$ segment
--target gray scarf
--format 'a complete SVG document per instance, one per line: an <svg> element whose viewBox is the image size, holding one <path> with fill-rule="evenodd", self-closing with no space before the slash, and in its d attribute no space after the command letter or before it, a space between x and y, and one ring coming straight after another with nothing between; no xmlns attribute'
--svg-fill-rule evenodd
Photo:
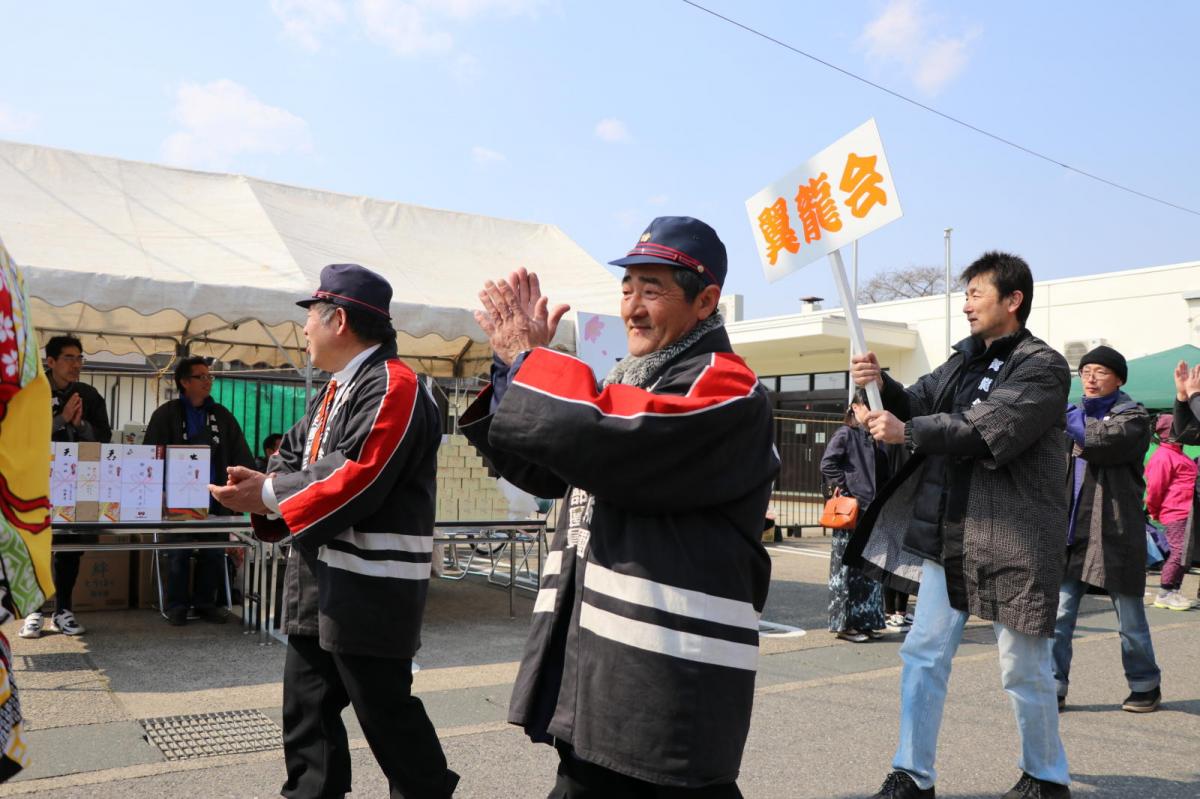
<svg viewBox="0 0 1200 799"><path fill-rule="evenodd" d="M632 385L643 388L649 387L658 377L668 364L707 334L723 326L724 321L719 311L702 321L687 334L670 345L643 356L627 356L615 364L603 382L603 386L614 384Z"/></svg>

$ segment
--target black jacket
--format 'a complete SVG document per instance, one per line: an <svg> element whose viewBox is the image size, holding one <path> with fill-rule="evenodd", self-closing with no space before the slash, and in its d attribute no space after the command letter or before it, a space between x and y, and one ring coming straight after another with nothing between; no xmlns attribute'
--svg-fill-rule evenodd
<svg viewBox="0 0 1200 799"><path fill-rule="evenodd" d="M112 431L104 398L88 383L75 382L60 390L54 387L53 379L47 374L51 387L51 407L53 416L52 433L52 441L93 441L108 444L111 440ZM77 427L66 423L61 414L61 410L72 395L80 395L83 407L83 413L81 425Z"/></svg>
<svg viewBox="0 0 1200 799"><path fill-rule="evenodd" d="M618 384L599 389L589 366L573 357L542 348L533 350L515 375L495 414L489 415L491 390L485 391L461 419L461 430L503 476L532 495L566 497L546 562L526 649L510 702L509 721L522 726L534 741L569 743L583 760L656 784L692 788L735 781L749 727L758 655L758 621L769 587L770 559L761 542L763 520L779 462L774 450L771 403L755 375L731 350L725 330L717 328L671 362L650 389Z"/></svg>
<svg viewBox="0 0 1200 799"><path fill-rule="evenodd" d="M227 466L237 465L253 469L254 459L237 420L227 408L214 402L211 411L216 424L218 441L214 442L212 433L206 426L195 439L189 440L184 431L185 415L182 398L165 402L154 411L148 424L143 443L149 445L176 445L209 446L211 453L213 482L223 484ZM210 504L210 512L222 515L238 515L212 500Z"/></svg>
<svg viewBox="0 0 1200 799"><path fill-rule="evenodd" d="M394 344L385 344L365 359L332 410L317 458L305 466L306 442L326 392L313 396L306 415L285 436L269 465L281 514L293 536L285 579L285 632L290 635L318 636L321 648L330 652L410 659L420 647L420 631L431 571L437 452L441 439L441 422L436 403L411 369L398 358Z"/></svg>
<svg viewBox="0 0 1200 799"><path fill-rule="evenodd" d="M827 494L831 495L834 488L839 488L845 493L857 500L860 514L864 513L875 497L877 490L883 486L898 467L905 453L901 445L878 445L864 428L845 425L836 431L828 443L821 461L820 467Z"/></svg>

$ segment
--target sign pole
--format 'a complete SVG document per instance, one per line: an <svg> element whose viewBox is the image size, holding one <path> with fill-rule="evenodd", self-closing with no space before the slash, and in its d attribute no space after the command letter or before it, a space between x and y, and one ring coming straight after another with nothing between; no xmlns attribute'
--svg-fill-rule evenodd
<svg viewBox="0 0 1200 799"><path fill-rule="evenodd" d="M852 355L864 355L867 351L865 337L858 314L855 297L851 290L840 250L834 250L829 253L831 268L846 318L850 336ZM865 387L871 410L884 410L878 384L872 383Z"/></svg>

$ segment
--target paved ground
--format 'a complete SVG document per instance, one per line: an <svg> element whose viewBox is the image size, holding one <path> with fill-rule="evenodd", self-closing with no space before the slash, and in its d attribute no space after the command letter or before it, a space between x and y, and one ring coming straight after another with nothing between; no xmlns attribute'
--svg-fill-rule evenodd
<svg viewBox="0 0 1200 799"><path fill-rule="evenodd" d="M37 641L22 641L9 626L34 764L20 778L0 787L0 796L35 795L46 799L274 797L283 778L280 749L170 762L146 740L139 719L229 710L256 710L278 722L283 647L262 645L235 625L169 628L151 611L86 614L89 634L75 640L51 633ZM842 799L870 796L886 773L896 737L899 635L857 646L838 641L824 630L828 541L806 539L771 548L775 572L765 619L806 629L807 635L764 639L753 724L739 783L748 799ZM1196 799L1200 792L1200 612L1148 611L1164 680L1165 705L1159 713L1139 716L1119 711L1125 693L1113 612L1105 599L1088 598L1080 619L1070 705L1061 722L1078 796L1114 799ZM553 779L555 755L548 747L532 745L503 721L532 603L519 598L517 619L508 619L504 593L478 584L438 582L432 588L416 687L438 728L451 763L463 776L459 797L544 797ZM999 677L990 625L972 624L956 660L939 753L939 797L966 799L1000 796L1018 777L1016 728ZM356 797L387 797L386 784L350 715ZM1197 577L1190 576L1184 589L1194 595Z"/></svg>

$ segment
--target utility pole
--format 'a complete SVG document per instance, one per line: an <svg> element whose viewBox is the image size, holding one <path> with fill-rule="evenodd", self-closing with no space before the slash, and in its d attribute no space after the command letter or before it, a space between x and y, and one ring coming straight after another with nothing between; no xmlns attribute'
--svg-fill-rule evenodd
<svg viewBox="0 0 1200 799"><path fill-rule="evenodd" d="M951 293L952 289L951 240L952 228L944 228L945 272L945 356L947 360L950 356L952 343L951 338Z"/></svg>

